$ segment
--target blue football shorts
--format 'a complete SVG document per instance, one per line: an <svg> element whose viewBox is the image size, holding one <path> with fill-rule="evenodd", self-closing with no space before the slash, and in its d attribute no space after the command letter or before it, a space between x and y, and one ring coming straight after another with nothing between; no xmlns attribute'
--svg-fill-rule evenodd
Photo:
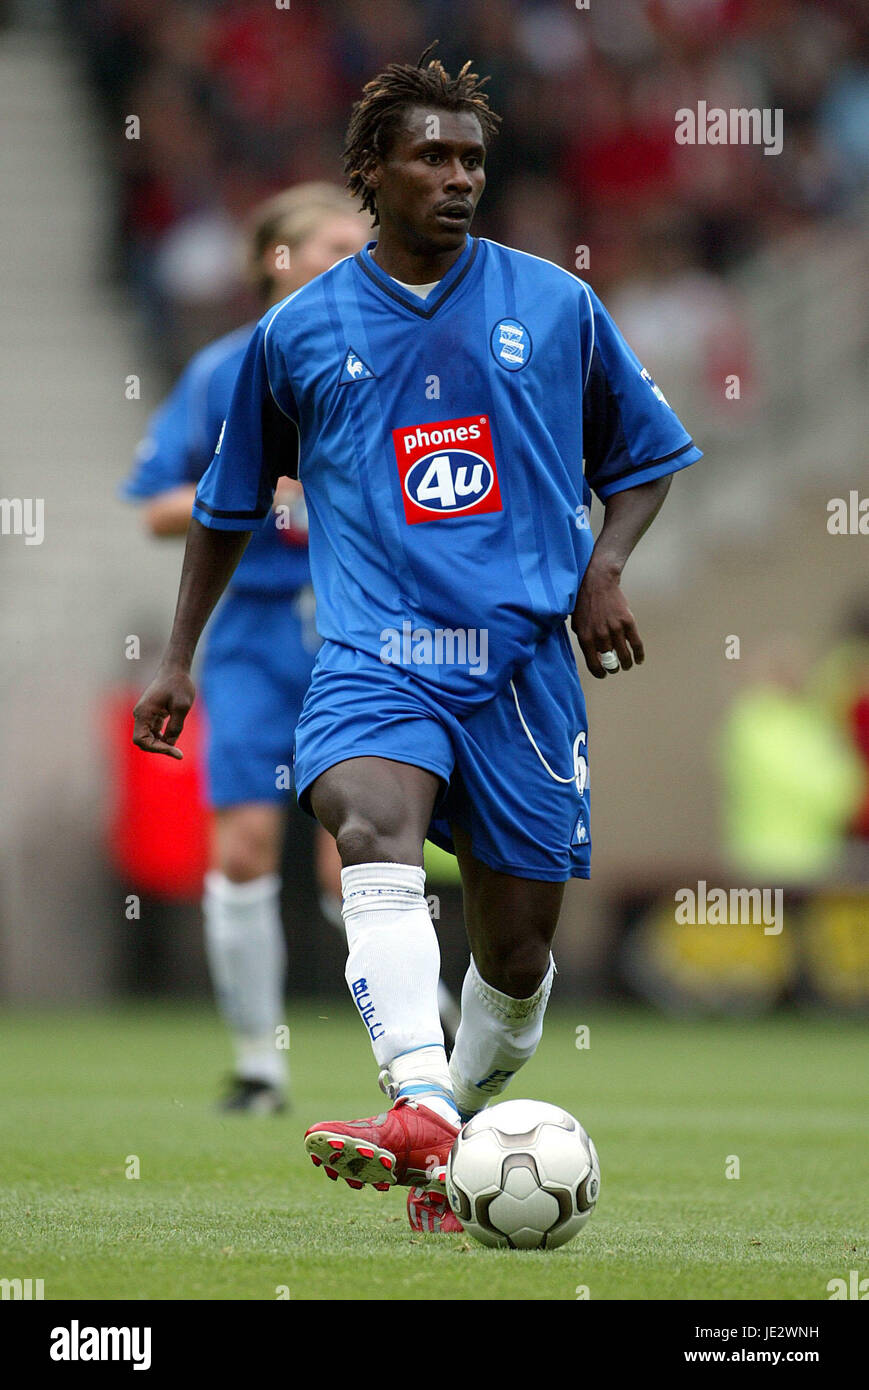
<svg viewBox="0 0 869 1390"><path fill-rule="evenodd" d="M558 882L590 876L590 845L587 724L584 698L567 629L562 625L541 642L533 660L519 670L498 694L469 714L452 714L407 668L328 641L322 646L295 735L295 783L300 805L311 814L309 791L316 778L334 764L354 757L375 756L416 765L435 773L443 783L427 836L436 844L454 853L451 825L458 825L469 835L474 856L491 868L518 877Z"/></svg>
<svg viewBox="0 0 869 1390"><path fill-rule="evenodd" d="M313 625L312 591L307 587L296 594L262 595L231 591L216 612L206 634L205 652L199 682L206 715L206 767L209 804L218 808L253 802L285 802L288 797L291 773L293 737L320 644Z"/></svg>

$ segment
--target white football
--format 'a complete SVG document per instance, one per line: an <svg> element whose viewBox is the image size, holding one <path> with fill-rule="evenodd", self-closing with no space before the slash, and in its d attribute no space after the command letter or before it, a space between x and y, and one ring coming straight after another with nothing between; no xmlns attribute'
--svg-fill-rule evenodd
<svg viewBox="0 0 869 1390"><path fill-rule="evenodd" d="M582 1229L595 1208L600 1186L600 1168L595 1146L580 1123L561 1107L537 1101L516 1099L494 1105L474 1116L462 1129L448 1158L445 1187L450 1205L468 1233L487 1246L520 1249L552 1249L566 1243Z"/></svg>

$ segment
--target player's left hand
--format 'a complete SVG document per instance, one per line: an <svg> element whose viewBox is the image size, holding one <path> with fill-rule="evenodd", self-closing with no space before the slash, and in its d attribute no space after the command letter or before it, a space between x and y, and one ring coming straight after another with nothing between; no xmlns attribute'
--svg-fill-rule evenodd
<svg viewBox="0 0 869 1390"><path fill-rule="evenodd" d="M292 506L298 503L304 496L302 486L298 481L282 474L277 480L273 500L273 507L283 504Z"/></svg>
<svg viewBox="0 0 869 1390"><path fill-rule="evenodd" d="M614 651L619 660L619 668L625 671L644 661L644 649L635 621L620 587L619 574L610 569L595 565L593 558L586 571L571 619L571 627L576 635L589 671L596 679L604 679L608 673L599 659L602 653Z"/></svg>

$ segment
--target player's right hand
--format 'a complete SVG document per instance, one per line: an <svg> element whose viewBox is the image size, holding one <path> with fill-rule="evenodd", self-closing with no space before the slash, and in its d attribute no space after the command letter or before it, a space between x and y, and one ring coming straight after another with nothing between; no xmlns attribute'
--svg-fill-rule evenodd
<svg viewBox="0 0 869 1390"><path fill-rule="evenodd" d="M174 746L183 728L185 719L195 699L195 687L187 671L176 667L166 669L161 667L155 678L140 698L133 712L134 718L133 743L146 752L163 754L178 759L183 758L183 752Z"/></svg>

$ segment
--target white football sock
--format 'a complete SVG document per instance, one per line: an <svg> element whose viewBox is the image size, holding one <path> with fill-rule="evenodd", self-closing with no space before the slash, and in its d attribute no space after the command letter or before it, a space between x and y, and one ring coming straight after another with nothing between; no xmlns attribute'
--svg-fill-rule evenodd
<svg viewBox="0 0 869 1390"><path fill-rule="evenodd" d="M237 1074L242 1078L263 1080L284 1090L288 1071L285 1051L278 1048L276 1030L283 1020L283 997L286 951L280 913L280 877L272 873L244 883L234 883L221 873L213 870L206 875L203 901L206 952L219 1008L232 1033L235 1049Z"/></svg>
<svg viewBox="0 0 869 1390"><path fill-rule="evenodd" d="M439 946L424 895L425 871L417 866L381 862L351 866L342 870L343 912L349 950L345 975L353 999L367 1029L378 1065L389 1072L392 1099L409 1094L453 1123L459 1122L452 1097L438 1009Z"/></svg>
<svg viewBox="0 0 869 1390"><path fill-rule="evenodd" d="M534 1054L542 1035L544 1016L555 972L554 961L550 955L549 969L535 993L529 999L517 999L500 992L483 980L472 957L462 987L461 1020L449 1066L454 1098L463 1118L469 1118L505 1089L514 1073Z"/></svg>

